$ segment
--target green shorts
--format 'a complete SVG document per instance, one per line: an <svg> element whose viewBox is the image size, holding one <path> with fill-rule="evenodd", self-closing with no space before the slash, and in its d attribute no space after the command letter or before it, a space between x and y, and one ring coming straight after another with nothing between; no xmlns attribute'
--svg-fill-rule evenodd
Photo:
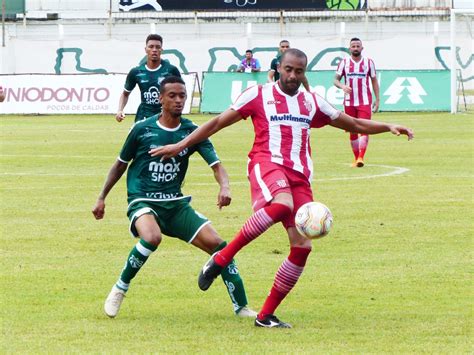
<svg viewBox="0 0 474 355"><path fill-rule="evenodd" d="M186 198L184 199L169 201L139 201L130 206L127 212L127 215L130 221L130 232L135 237L140 237L135 227L135 221L141 216L145 214L150 214L154 215L162 233L171 237L180 239L188 243L192 242L202 228L211 222L207 218L192 208L189 203L190 199Z"/></svg>

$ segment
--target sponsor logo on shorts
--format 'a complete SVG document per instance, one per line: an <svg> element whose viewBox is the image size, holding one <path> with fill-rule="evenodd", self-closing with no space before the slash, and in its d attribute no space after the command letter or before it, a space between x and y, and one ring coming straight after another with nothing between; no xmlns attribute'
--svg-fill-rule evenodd
<svg viewBox="0 0 474 355"><path fill-rule="evenodd" d="M277 180L276 183L279 187L283 188L287 186L287 184L285 180L281 179L279 180Z"/></svg>

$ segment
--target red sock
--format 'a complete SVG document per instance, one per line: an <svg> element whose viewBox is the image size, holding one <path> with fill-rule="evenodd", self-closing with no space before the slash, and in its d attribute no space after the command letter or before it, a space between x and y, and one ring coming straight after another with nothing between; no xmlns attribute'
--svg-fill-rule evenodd
<svg viewBox="0 0 474 355"><path fill-rule="evenodd" d="M350 133L350 137L351 147L356 160L359 156L359 141L358 137L359 137L357 133Z"/></svg>
<svg viewBox="0 0 474 355"><path fill-rule="evenodd" d="M359 139L359 158L363 159L365 155L367 148L368 144L369 136L365 134L363 134Z"/></svg>
<svg viewBox="0 0 474 355"><path fill-rule="evenodd" d="M292 247L290 250L290 254L286 260L282 264L278 270L271 290L265 301L261 311L258 315L258 319L263 319L266 315L273 314L279 305L295 285L304 269L305 264L311 250L311 249L296 247Z"/></svg>
<svg viewBox="0 0 474 355"><path fill-rule="evenodd" d="M246 221L244 225L231 242L216 255L214 259L218 265L225 266L230 263L239 250L266 231L272 225L283 220L288 214L292 213L291 209L287 206L279 203L273 203L268 206L261 209L256 212Z"/></svg>

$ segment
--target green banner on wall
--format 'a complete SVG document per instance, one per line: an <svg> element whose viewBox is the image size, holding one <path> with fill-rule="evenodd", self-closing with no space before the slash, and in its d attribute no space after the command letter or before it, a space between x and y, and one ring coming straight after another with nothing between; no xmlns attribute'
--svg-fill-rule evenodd
<svg viewBox="0 0 474 355"><path fill-rule="evenodd" d="M25 0L7 0L5 3L5 12L8 17L15 16L17 15L15 14L23 14L25 11Z"/></svg>
<svg viewBox="0 0 474 355"><path fill-rule="evenodd" d="M450 72L446 70L380 70L377 74L380 86L380 111L450 111ZM201 106L201 112L221 112L228 108L243 90L253 85L266 83L267 77L267 72L255 73L207 72L203 74L203 88ZM342 108L343 92L333 85L334 71L314 71L305 73L313 90L337 107Z"/></svg>

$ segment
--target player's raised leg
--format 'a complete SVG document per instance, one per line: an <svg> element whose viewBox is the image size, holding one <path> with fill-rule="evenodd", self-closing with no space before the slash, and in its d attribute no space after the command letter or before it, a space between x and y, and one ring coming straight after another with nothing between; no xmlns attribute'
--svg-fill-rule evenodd
<svg viewBox="0 0 474 355"><path fill-rule="evenodd" d="M199 287L203 290L207 290L225 266L229 264L238 251L262 234L273 225L283 220L292 214L293 208L293 203L290 186L284 172L284 168L272 163L258 164L251 170L249 177L252 188L252 197L255 213L247 220L242 228L228 245L209 259L202 269L199 275L198 282Z"/></svg>
<svg viewBox="0 0 474 355"><path fill-rule="evenodd" d="M128 256L124 267L118 280L110 292L104 304L104 310L107 316L113 318L118 314L123 300L132 280L145 263L150 255L156 250L161 241L161 232L154 215L147 211L143 210L141 215L139 215L140 211L131 218L132 222L131 229L140 239L132 249Z"/></svg>

